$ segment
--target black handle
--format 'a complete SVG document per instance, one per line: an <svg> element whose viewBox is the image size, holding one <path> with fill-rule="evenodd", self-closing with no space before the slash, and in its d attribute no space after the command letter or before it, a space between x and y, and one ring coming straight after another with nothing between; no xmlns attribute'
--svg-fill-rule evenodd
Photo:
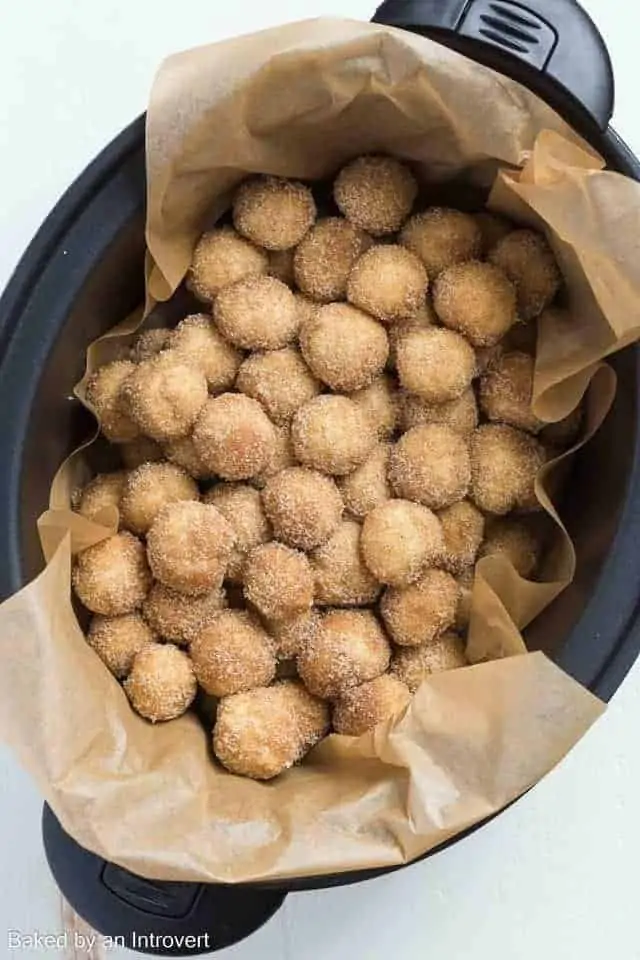
<svg viewBox="0 0 640 960"><path fill-rule="evenodd" d="M614 81L611 60L602 36L591 19L575 0L433 0L383 0L372 22L406 29L429 36L514 79L531 89L578 129L595 126L602 131L606 129L613 114L614 100Z"/></svg>

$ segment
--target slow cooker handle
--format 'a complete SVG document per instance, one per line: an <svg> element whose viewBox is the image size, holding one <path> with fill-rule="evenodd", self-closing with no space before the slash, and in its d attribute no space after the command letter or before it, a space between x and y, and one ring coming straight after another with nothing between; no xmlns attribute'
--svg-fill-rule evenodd
<svg viewBox="0 0 640 960"><path fill-rule="evenodd" d="M614 100L614 82L612 64L605 42L592 20L575 0L435 0L384 0L373 18L373 22L405 29L428 36L518 81L540 96L570 123L578 128L595 125L601 131L606 130L613 114Z"/></svg>

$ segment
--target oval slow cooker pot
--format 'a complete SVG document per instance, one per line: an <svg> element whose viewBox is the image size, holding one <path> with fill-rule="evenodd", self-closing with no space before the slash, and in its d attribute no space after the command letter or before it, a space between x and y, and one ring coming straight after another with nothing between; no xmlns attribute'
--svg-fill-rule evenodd
<svg viewBox="0 0 640 960"><path fill-rule="evenodd" d="M0 302L0 499L3 551L0 560L0 601L18 590L43 568L35 520L46 509L49 485L62 459L87 436L93 421L71 393L82 372L86 346L143 301L144 213L144 117L140 118L115 139L60 200L25 254ZM571 501L562 512L575 543L579 560L576 581L527 632L529 647L544 649L562 668L606 701L617 689L640 650L640 472L638 406L640 347L632 346L614 358L620 388L613 410L596 438L576 459ZM613 111L613 75L606 47L594 24L573 0L385 0L373 20L427 35L521 82L540 95L604 156L610 168L640 180L640 163L608 125ZM43 831L46 854L58 884L73 908L101 933L122 937L130 947L161 955L193 955L228 946L255 931L279 908L287 892L352 883L388 872L381 870L307 878L266 885L225 886L147 881L94 856L66 835L48 807L44 808Z"/></svg>

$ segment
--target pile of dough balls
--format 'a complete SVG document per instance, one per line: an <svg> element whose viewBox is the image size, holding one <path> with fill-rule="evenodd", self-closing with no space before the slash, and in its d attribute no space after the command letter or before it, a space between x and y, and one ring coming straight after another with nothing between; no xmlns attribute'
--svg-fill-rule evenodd
<svg viewBox="0 0 640 960"><path fill-rule="evenodd" d="M330 731L356 737L401 714L426 676L466 665L465 641L476 560L499 555L523 578L536 577L543 546L537 521L536 475L548 459L577 440L581 412L548 429L531 410L535 357L522 346L535 342L535 319L557 298L562 278L545 238L488 214L437 207L417 210L418 184L410 167L389 156L365 156L345 165L333 182L333 207L320 209L309 185L269 176L254 177L239 185L228 222L205 233L196 244L187 282L195 307L173 330L147 328L129 344L127 354L93 372L85 396L122 463L110 473L98 473L75 498L76 511L94 524L110 524L111 533L78 554L73 571L74 593L93 616L86 639L124 688L134 710L151 722L168 722L204 701L217 760L231 773L268 781L297 763Z"/></svg>

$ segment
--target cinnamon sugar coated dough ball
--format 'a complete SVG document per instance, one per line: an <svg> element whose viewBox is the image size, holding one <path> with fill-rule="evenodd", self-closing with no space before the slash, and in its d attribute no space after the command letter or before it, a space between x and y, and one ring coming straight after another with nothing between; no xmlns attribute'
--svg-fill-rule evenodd
<svg viewBox="0 0 640 960"><path fill-rule="evenodd" d="M387 670L391 654L390 645L375 615L369 611L334 610L324 615L317 633L308 643L298 658L298 669L300 677L309 691L319 697L328 698L340 697L346 690L379 676Z"/></svg>
<svg viewBox="0 0 640 960"><path fill-rule="evenodd" d="M184 652L169 644L151 644L136 655L131 671L124 684L125 691L133 708L143 717L155 723L172 720L184 714L194 701L197 690L197 683L190 659Z"/></svg>
<svg viewBox="0 0 640 960"><path fill-rule="evenodd" d="M207 401L194 427L193 438L195 448L203 463L211 472L227 480L244 480L259 475L269 464L274 453L276 439L274 427L260 403L243 395L227 393Z"/></svg>
<svg viewBox="0 0 640 960"><path fill-rule="evenodd" d="M553 253L545 238L540 234L530 230L517 230L510 233L500 241L489 254L489 260L506 274L516 287L519 315L525 321L536 317L553 301L561 286L562 277Z"/></svg>
<svg viewBox="0 0 640 960"><path fill-rule="evenodd" d="M380 592L380 585L365 564L360 547L361 526L353 521L345 521L339 525L327 542L312 553L310 558L315 584L314 590L316 604L323 606L367 606L375 602Z"/></svg>
<svg viewBox="0 0 640 960"><path fill-rule="evenodd" d="M313 575L307 557L302 553L279 543L273 542L255 547L247 557L243 573L245 597L262 615L271 620L284 620L309 610L312 606L314 593Z"/></svg>
<svg viewBox="0 0 640 960"><path fill-rule="evenodd" d="M155 640L153 632L138 613L132 613L113 617L94 616L92 619L87 637L88 642L113 675L119 679L126 677L130 671L136 654Z"/></svg>
<svg viewBox="0 0 640 960"><path fill-rule="evenodd" d="M505 218L487 211L483 211L475 215L476 222L479 226L482 238L482 253L486 254L501 240L514 229L512 223Z"/></svg>
<svg viewBox="0 0 640 960"><path fill-rule="evenodd" d="M293 450L290 427L287 423L283 425L274 425L274 446L267 465L262 472L252 479L252 484L258 489L262 489L268 480L279 473L297 463Z"/></svg>
<svg viewBox="0 0 640 960"><path fill-rule="evenodd" d="M508 424L534 434L539 432L544 424L532 411L533 384L535 362L533 358L523 353L514 352L505 354L493 364L480 380L480 401L482 409L489 420Z"/></svg>
<svg viewBox="0 0 640 960"><path fill-rule="evenodd" d="M269 275L273 276L290 287L293 287L295 283L294 264L294 259L295 251L292 249L284 250L268 251Z"/></svg>
<svg viewBox="0 0 640 960"><path fill-rule="evenodd" d="M365 518L361 536L361 549L364 562L376 579L382 583L399 586L407 585L418 578L425 567L438 561L444 549L442 526L436 515L424 506L404 500L390 500L376 508Z"/></svg>
<svg viewBox="0 0 640 960"><path fill-rule="evenodd" d="M355 306L388 323L409 319L424 306L428 283L427 273L421 261L414 253L399 245L381 244L372 247L357 260L349 276L347 298Z"/></svg>
<svg viewBox="0 0 640 960"><path fill-rule="evenodd" d="M166 351L149 360L140 363L127 380L124 391L129 412L141 431L159 442L165 442L185 436L189 433L207 399L208 391L206 378L200 370L184 362L170 351Z"/></svg>
<svg viewBox="0 0 640 960"><path fill-rule="evenodd" d="M488 424L479 427L471 437L471 459L472 475L470 496L478 507L485 512L500 515L509 513L534 496L535 476L546 460L544 448L531 436L508 425Z"/></svg>
<svg viewBox="0 0 640 960"><path fill-rule="evenodd" d="M315 221L317 214L316 206L311 190L301 183L270 176L264 176L246 181L238 188L233 205L233 224L241 234L258 245L269 250L287 250L296 246L303 238Z"/></svg>
<svg viewBox="0 0 640 960"><path fill-rule="evenodd" d="M318 302L329 302L345 299L349 274L354 264L371 243L369 236L346 220L338 217L330 217L318 220L297 247L294 261L295 279L300 290L309 297Z"/></svg>
<svg viewBox="0 0 640 960"><path fill-rule="evenodd" d="M121 501L121 515L123 525L138 535L145 535L153 523L160 510L167 504L182 501L199 501L199 491L196 483L182 468L170 463L147 463L135 469L128 475L124 488Z"/></svg>
<svg viewBox="0 0 640 960"><path fill-rule="evenodd" d="M500 555L505 557L514 567L520 576L526 579L534 575L541 558L541 542L529 525L525 522L509 518L495 520L491 523L487 532L487 537L481 548L480 555L484 557Z"/></svg>
<svg viewBox="0 0 640 960"><path fill-rule="evenodd" d="M270 526L264 511L259 491L245 484L234 484L220 483L211 488L204 497L204 502L214 505L226 519L233 529L236 539L227 570L227 578L240 583L246 556L253 548L268 541L271 536Z"/></svg>
<svg viewBox="0 0 640 960"><path fill-rule="evenodd" d="M166 586L183 593L195 596L205 594L220 586L225 575L235 540L233 529L221 513L212 505L193 502L180 502L167 505L159 513L147 535L147 552L150 566L155 578Z"/></svg>
<svg viewBox="0 0 640 960"><path fill-rule="evenodd" d="M516 324L516 289L504 272L489 263L471 261L452 266L441 273L434 287L433 299L436 312L443 324L463 335L476 347L494 346Z"/></svg>
<svg viewBox="0 0 640 960"><path fill-rule="evenodd" d="M236 382L236 390L260 402L273 422L277 424L289 423L298 409L321 392L321 385L304 361L298 350L292 346L278 350L251 354L241 365Z"/></svg>
<svg viewBox="0 0 640 960"><path fill-rule="evenodd" d="M399 401L397 385L390 376L384 374L377 378L368 386L351 394L350 399L365 411L371 422L378 437L382 440L389 439L395 431L398 423L399 411Z"/></svg>
<svg viewBox="0 0 640 960"><path fill-rule="evenodd" d="M402 398L400 422L403 430L407 431L416 426L428 424L439 424L447 426L463 437L469 437L478 425L478 408L475 394L473 387L469 387L461 396L453 400L440 404L431 403L416 395L405 393Z"/></svg>
<svg viewBox="0 0 640 960"><path fill-rule="evenodd" d="M195 248L187 283L192 292L200 299L206 302L213 302L221 290L228 286L248 278L266 275L269 267L267 253L242 237L230 227L223 227L204 234L199 241Z"/></svg>
<svg viewBox="0 0 640 960"><path fill-rule="evenodd" d="M100 512L107 508L114 508L120 511L120 502L128 474L124 471L117 471L111 473L99 474L84 487L80 493L77 506L77 512L89 520L96 520Z"/></svg>
<svg viewBox="0 0 640 960"><path fill-rule="evenodd" d="M315 376L334 390L352 392L367 386L383 371L388 357L388 339L384 328L367 314L347 304L333 303L320 307L300 331L300 344L303 356Z"/></svg>
<svg viewBox="0 0 640 960"><path fill-rule="evenodd" d="M484 536L485 521L483 516L477 508L468 500L463 500L441 511L438 516L442 525L445 543L445 548L441 563L442 568L455 576L463 573L466 569L474 564Z"/></svg>
<svg viewBox="0 0 640 960"><path fill-rule="evenodd" d="M365 462L350 474L338 480L338 487L341 493L346 510L357 519L364 519L373 509L391 498L393 494L387 478L387 471L391 447L387 442L375 447Z"/></svg>
<svg viewBox="0 0 640 960"><path fill-rule="evenodd" d="M401 243L418 256L425 266L428 276L432 280L448 267L478 257L481 253L482 239L480 228L473 216L453 209L433 207L424 212L417 214L409 220L402 231L400 238Z"/></svg>
<svg viewBox="0 0 640 960"><path fill-rule="evenodd" d="M168 338L167 347L176 356L188 364L192 364L205 375L210 392L215 393L224 391L233 385L242 358L236 349L223 338L213 325L212 317L204 314L193 314L182 320Z"/></svg>
<svg viewBox="0 0 640 960"><path fill-rule="evenodd" d="M269 480L262 493L263 506L277 539L290 546L305 550L313 549L325 543L339 525L343 511L343 501L334 480L319 472L301 467L293 467L283 471Z"/></svg>
<svg viewBox="0 0 640 960"><path fill-rule="evenodd" d="M73 571L72 580L75 593L86 608L93 613L112 617L134 612L141 605L151 586L151 578L143 545L136 537L125 531L105 539L79 553Z"/></svg>
<svg viewBox="0 0 640 960"><path fill-rule="evenodd" d="M216 757L231 773L259 780L270 780L299 762L310 748L324 736L329 724L328 710L325 704L307 692L298 683L294 693L288 688L294 685L292 681L285 681L266 688L260 688L225 698L219 705L213 735L213 747Z"/></svg>
<svg viewBox="0 0 640 960"><path fill-rule="evenodd" d="M434 404L444 403L459 398L469 387L476 372L476 361L473 349L463 337L450 330L435 327L427 329L412 331L398 341L396 353L396 364L400 380L405 389Z"/></svg>
<svg viewBox="0 0 640 960"><path fill-rule="evenodd" d="M140 436L135 440L127 443L121 444L119 450L123 464L130 469L134 469L146 462L156 462L164 459L164 454L163 450L158 443L150 438Z"/></svg>
<svg viewBox="0 0 640 960"><path fill-rule="evenodd" d="M221 335L236 346L251 350L272 350L282 348L292 341L297 334L300 323L299 307L291 290L276 278L267 276L247 279L224 289L217 297L214 307L214 318Z"/></svg>
<svg viewBox="0 0 640 960"><path fill-rule="evenodd" d="M86 388L86 398L96 412L104 436L112 443L126 443L134 440L139 436L140 430L138 424L131 418L124 392L124 385L137 368L133 362L119 359L100 368L89 378Z"/></svg>
<svg viewBox="0 0 640 960"><path fill-rule="evenodd" d="M402 712L411 700L411 694L407 686L391 674L385 674L348 691L336 702L333 713L333 726L337 733L349 736L360 736L387 720Z"/></svg>
<svg viewBox="0 0 640 960"><path fill-rule="evenodd" d="M431 642L418 647L408 647L397 650L393 658L390 669L391 673L408 686L412 694L416 692L424 680L432 674L468 666L465 650L465 643L456 633L446 632Z"/></svg>
<svg viewBox="0 0 640 960"><path fill-rule="evenodd" d="M418 192L418 185L409 168L396 159L386 156L372 155L359 157L341 169L334 184L334 199L341 212L350 222L374 236L382 236L396 232L410 213Z"/></svg>
<svg viewBox="0 0 640 960"><path fill-rule="evenodd" d="M428 299L423 306L410 318L390 325L387 330L390 348L388 366L394 369L397 367L397 354L398 346L401 341L407 334L417 330L422 330L431 327L438 322L432 306Z"/></svg>
<svg viewBox="0 0 640 960"><path fill-rule="evenodd" d="M226 598L223 590L218 587L207 593L197 597L184 595L156 581L144 602L142 610L145 620L160 637L175 644L187 646L210 624L213 619L226 605Z"/></svg>
<svg viewBox="0 0 640 960"><path fill-rule="evenodd" d="M323 395L315 398L300 409L293 419L291 435L295 457L304 465L335 476L344 476L364 462L376 443L376 436L366 412L348 397Z"/></svg>
<svg viewBox="0 0 640 960"><path fill-rule="evenodd" d="M136 338L131 348L130 355L131 360L137 363L151 358L159 353L166 347L168 339L170 335L170 331L165 328L153 328L141 332Z"/></svg>
<svg viewBox="0 0 640 960"><path fill-rule="evenodd" d="M381 601L381 612L387 629L395 643L401 646L418 646L431 642L454 624L459 600L459 587L451 575L440 569L427 569L415 584L402 589L392 588L386 590Z"/></svg>
<svg viewBox="0 0 640 960"><path fill-rule="evenodd" d="M198 682L205 691L213 696L224 697L254 688L268 685L275 678L276 662L273 642L254 617L245 612L234 610L227 610L219 613L209 625L199 633L190 646L190 655Z"/></svg>
<svg viewBox="0 0 640 960"><path fill-rule="evenodd" d="M318 308L318 303L310 299L299 292L295 292L294 297L298 311L299 329L314 316L315 312Z"/></svg>
<svg viewBox="0 0 640 960"><path fill-rule="evenodd" d="M398 496L421 503L435 510L442 509L464 498L469 490L471 471L469 448L466 440L449 427L441 424L429 424L413 428L403 435L391 452L389 470L389 479Z"/></svg>
<svg viewBox="0 0 640 960"><path fill-rule="evenodd" d="M192 435L188 435L168 442L163 446L166 457L171 463L183 469L193 478L197 480L205 480L210 478L212 474L211 470L204 464L196 449Z"/></svg>
<svg viewBox="0 0 640 960"><path fill-rule="evenodd" d="M275 643L277 657L282 660L289 660L297 657L317 631L320 624L320 617L316 609L313 608L287 620L277 621L271 621L269 625L269 631Z"/></svg>

